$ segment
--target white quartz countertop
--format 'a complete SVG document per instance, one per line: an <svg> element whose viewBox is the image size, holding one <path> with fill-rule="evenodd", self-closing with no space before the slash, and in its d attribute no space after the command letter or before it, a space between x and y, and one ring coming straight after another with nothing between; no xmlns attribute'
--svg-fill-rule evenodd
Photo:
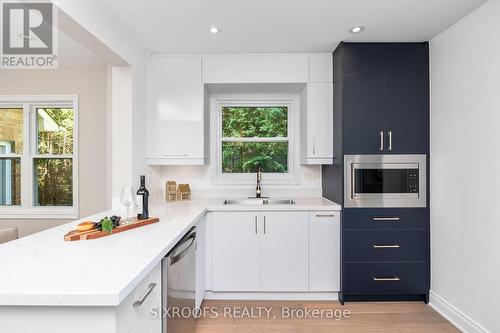
<svg viewBox="0 0 500 333"><path fill-rule="evenodd" d="M294 198L295 205L252 206L232 205L223 205L224 199L195 199L188 201L151 204L149 216L160 217L161 222L94 240L65 242L62 237L83 220L97 220L102 217L113 215L114 211L107 211L53 228L7 243L0 245L0 305L57 306L117 306L172 248L176 243L207 211L232 210L246 211L253 210L340 210L340 206L328 200L319 197L315 198Z"/></svg>

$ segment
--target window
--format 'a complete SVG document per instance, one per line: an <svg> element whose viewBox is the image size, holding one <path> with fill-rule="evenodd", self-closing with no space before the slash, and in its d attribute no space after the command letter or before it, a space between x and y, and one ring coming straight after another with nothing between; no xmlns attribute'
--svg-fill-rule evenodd
<svg viewBox="0 0 500 333"><path fill-rule="evenodd" d="M77 184L76 180L77 154L76 148L77 130L77 98L64 96L52 97L32 97L0 96L0 217L23 218L31 217L54 218L72 218L77 217Z"/></svg>
<svg viewBox="0 0 500 333"><path fill-rule="evenodd" d="M215 152L216 166L215 179L216 183L250 183L255 181L255 174L259 167L264 174L263 181L269 184L276 183L296 183L296 173L295 169L298 164L295 160L295 147L294 135L297 131L294 120L294 108L295 102L294 98L282 100L274 99L265 100L259 99L252 100L244 99L226 99L218 97L213 105L216 137Z"/></svg>

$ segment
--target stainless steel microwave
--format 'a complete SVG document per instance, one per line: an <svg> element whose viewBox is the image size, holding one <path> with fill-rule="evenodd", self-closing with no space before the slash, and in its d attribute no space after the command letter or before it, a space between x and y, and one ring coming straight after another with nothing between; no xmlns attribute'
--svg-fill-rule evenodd
<svg viewBox="0 0 500 333"><path fill-rule="evenodd" d="M426 207L426 181L427 177L426 170L426 155L345 155L344 162L345 185L344 190L345 199L344 206L347 207Z"/></svg>

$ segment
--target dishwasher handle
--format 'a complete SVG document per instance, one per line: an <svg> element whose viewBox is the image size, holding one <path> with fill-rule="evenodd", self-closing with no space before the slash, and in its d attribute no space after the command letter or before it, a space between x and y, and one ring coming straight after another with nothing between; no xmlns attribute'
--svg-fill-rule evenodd
<svg viewBox="0 0 500 333"><path fill-rule="evenodd" d="M178 244L176 246L172 251L170 255L170 265L173 265L179 261L185 256L186 256L189 251L193 246L195 244L196 238L196 232L193 232L187 237ZM189 241L191 243L181 252L177 254L177 249L181 246Z"/></svg>

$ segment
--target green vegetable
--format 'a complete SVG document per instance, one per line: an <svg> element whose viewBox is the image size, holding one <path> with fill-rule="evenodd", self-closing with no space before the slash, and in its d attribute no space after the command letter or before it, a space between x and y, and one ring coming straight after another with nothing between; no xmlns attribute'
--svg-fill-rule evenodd
<svg viewBox="0 0 500 333"><path fill-rule="evenodd" d="M112 220L107 217L105 217L100 221L101 223L101 227L102 231L109 232L107 233L112 233L113 227L114 229L114 225L112 221Z"/></svg>

